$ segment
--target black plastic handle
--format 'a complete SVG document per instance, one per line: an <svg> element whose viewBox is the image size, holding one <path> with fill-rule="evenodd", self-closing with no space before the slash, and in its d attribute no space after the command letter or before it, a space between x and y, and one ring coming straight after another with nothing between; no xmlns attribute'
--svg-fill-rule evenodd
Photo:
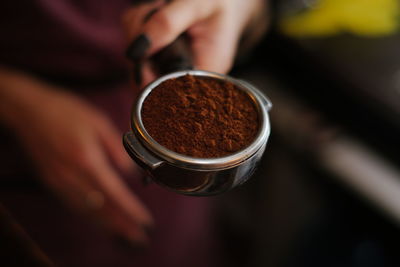
<svg viewBox="0 0 400 267"><path fill-rule="evenodd" d="M154 71L161 75L164 75L173 72L183 70L188 70L193 69L192 57L187 38L186 34L182 34L172 43L154 55L151 59L153 65Z"/></svg>

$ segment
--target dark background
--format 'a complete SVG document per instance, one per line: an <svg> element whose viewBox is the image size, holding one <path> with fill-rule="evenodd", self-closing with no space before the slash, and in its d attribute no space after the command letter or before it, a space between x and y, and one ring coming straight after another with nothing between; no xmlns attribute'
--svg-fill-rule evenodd
<svg viewBox="0 0 400 267"><path fill-rule="evenodd" d="M398 217L380 206L373 197L346 182L347 177L339 177L319 156L327 143L314 141L325 132L335 132L328 144L344 137L367 149L368 155L398 171L400 162L400 78L400 38L397 34L377 38L359 37L346 34L322 38L307 38L295 39L284 36L276 31L273 23L272 30L251 54L235 68L234 75L245 78L254 83L268 95L274 105L271 115L272 123L272 132L263 161L255 177L241 188L222 198L222 231L228 245L227 254L231 260L227 266L400 266L399 240L400 236ZM286 113L293 109L300 112L288 117ZM384 177L375 176L377 180L386 183ZM400 172L396 171L396 178L400 180ZM378 185L374 191L381 191ZM358 165L349 168L358 169Z"/></svg>

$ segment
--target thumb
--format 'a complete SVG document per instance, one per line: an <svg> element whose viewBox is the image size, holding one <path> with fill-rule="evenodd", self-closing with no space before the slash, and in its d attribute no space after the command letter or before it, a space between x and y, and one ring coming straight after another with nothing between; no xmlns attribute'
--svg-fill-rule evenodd
<svg viewBox="0 0 400 267"><path fill-rule="evenodd" d="M192 46L194 66L198 69L221 73L227 73L232 67L238 44L239 34L235 30L226 27L222 31L222 26L218 25L208 26L202 25L201 32L196 32L198 29L193 29L190 33L192 37Z"/></svg>

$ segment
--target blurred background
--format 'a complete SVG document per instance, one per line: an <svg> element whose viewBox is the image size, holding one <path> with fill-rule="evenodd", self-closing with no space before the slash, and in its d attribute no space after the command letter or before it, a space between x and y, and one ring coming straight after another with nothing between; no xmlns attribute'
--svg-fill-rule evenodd
<svg viewBox="0 0 400 267"><path fill-rule="evenodd" d="M400 266L399 240L400 235L400 37L398 29L400 24L400 1L380 0L292 0L273 2L271 7L272 21L271 30L247 61L235 70L235 75L247 79L262 89L271 99L274 106L271 113L272 133L263 161L255 177L243 187L222 197L224 229L229 245L228 254L237 256L229 266Z"/></svg>
<svg viewBox="0 0 400 267"><path fill-rule="evenodd" d="M243 186L228 193L215 197L217 203L215 221L217 232L223 243L221 254L225 256L223 266L319 267L324 266L400 266L400 70L400 3L396 0L281 0L271 2L271 19L270 30L256 48L240 58L232 73L233 76L245 79L259 87L271 100L274 106L271 113L272 133L265 154L255 176ZM17 248L21 244L28 244L28 249L18 252L24 257L43 258L47 251L40 251L40 245L29 239L29 231L21 236L8 236L8 230L1 231ZM13 190L31 190L30 185L15 183L11 186L2 187L2 192ZM8 215L3 215L2 229L9 229L17 221Z"/></svg>

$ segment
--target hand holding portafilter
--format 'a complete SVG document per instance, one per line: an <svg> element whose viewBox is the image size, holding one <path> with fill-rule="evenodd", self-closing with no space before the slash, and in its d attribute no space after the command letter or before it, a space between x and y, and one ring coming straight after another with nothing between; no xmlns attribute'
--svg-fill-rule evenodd
<svg viewBox="0 0 400 267"><path fill-rule="evenodd" d="M150 58L153 68L160 74L165 74L146 86L139 97L132 111L132 131L124 135L124 146L129 154L147 173L155 182L176 192L189 195L212 195L226 191L246 181L252 174L265 149L270 130L268 112L271 106L267 98L258 90L246 82L225 75L199 70L191 70L192 63L185 35L181 35L177 40ZM253 141L246 147L231 154L212 158L197 158L178 153L168 149L156 141L147 131L142 119L142 108L147 97L163 82L174 80L187 74L200 79L212 79L233 84L236 89L246 94L253 103L258 113L258 119L259 129ZM139 76L144 57L139 56L130 49L127 54L136 64L135 77ZM136 39L135 47L139 39L143 43L149 42L144 35Z"/></svg>
<svg viewBox="0 0 400 267"><path fill-rule="evenodd" d="M265 23L260 22L267 18L266 9L267 1L263 0L174 0L156 0L137 5L124 12L123 23L127 38L132 44L130 52L131 56L145 57L143 79L147 83L156 78L150 73L148 65L149 59L156 53L177 39L180 35L186 34L193 60L193 65L197 68L222 73L227 73L231 67L238 48L242 49L252 43L258 34L254 34L254 28L258 33L265 28ZM141 1L133 1L133 3L141 3Z"/></svg>
<svg viewBox="0 0 400 267"><path fill-rule="evenodd" d="M188 70L193 69L193 62L186 34L184 33L177 37L177 39L153 55L149 58L146 58L146 54L151 45L151 40L146 36L148 35L142 33L131 43L127 50L126 55L133 63L133 77L137 86L141 88L142 82L143 68L145 64L145 61L148 61L152 72L158 77L179 70ZM159 8L153 8L145 15L143 23L146 23L153 15L159 11ZM141 0L135 2L136 5L157 2L153 0Z"/></svg>
<svg viewBox="0 0 400 267"><path fill-rule="evenodd" d="M189 70L193 69L193 65L190 50L188 46L187 38L184 34L180 36L172 43L154 55L149 59L151 66L152 71L158 76L165 75L172 72L182 70ZM142 72L143 62L145 59L142 55L138 55L132 52L131 46L127 53L128 58L132 59L133 65L133 77L135 81L136 85L140 87L142 84ZM144 45L142 46L149 46L144 43L151 42L143 35L139 38ZM138 49L139 51L144 49Z"/></svg>

